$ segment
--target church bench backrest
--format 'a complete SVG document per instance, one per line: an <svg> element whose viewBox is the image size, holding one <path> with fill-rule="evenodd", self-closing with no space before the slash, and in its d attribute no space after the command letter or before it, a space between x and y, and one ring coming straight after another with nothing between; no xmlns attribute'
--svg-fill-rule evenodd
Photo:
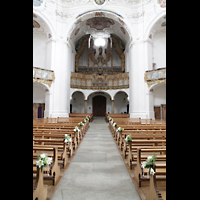
<svg viewBox="0 0 200 200"><path fill-rule="evenodd" d="M48 147L46 148L42 148L38 147L37 149L40 150L48 151L53 152L53 161L50 168L50 174L53 178L53 184L54 186L57 182L60 176L60 167L58 165L58 147L54 147L52 148ZM37 158L37 156L36 158L34 153L33 152L33 157L34 159ZM36 148L34 149L36 150Z"/></svg>

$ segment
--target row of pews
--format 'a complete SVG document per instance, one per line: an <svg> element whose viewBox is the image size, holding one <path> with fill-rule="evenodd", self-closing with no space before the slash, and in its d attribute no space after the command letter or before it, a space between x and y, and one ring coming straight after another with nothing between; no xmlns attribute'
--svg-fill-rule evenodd
<svg viewBox="0 0 200 200"><path fill-rule="evenodd" d="M133 180L141 192L142 190L145 195L147 200L161 200L166 199L166 122L161 120L154 120L148 119L142 120L139 118L120 118L120 114L117 114L117 117L109 115L106 116L107 120L105 120L109 122L109 128L116 143L121 153L123 159L129 170L130 174L133 174ZM155 175L149 175L146 168L143 169L141 165L143 161L145 161L148 156L153 156L154 153L156 155L155 168L154 166ZM131 140L126 143L125 138L129 135L131 135ZM119 127L123 127L124 130L120 132L116 131ZM113 126L115 122L117 126ZM125 114L121 114L122 116Z"/></svg>
<svg viewBox="0 0 200 200"><path fill-rule="evenodd" d="M86 113L79 115L73 116L66 118L53 118L33 119L33 200L46 200L51 198L60 181L72 158L81 142L89 127L89 121L94 115ZM36 162L38 159L38 155L44 154L43 153L52 158L52 163L47 167L43 167L42 173L40 168L36 166ZM71 142L65 142L65 134L71 137ZM74 131L75 126L79 127L79 132ZM82 122L85 124L82 126L77 123ZM85 116L90 116L88 121Z"/></svg>

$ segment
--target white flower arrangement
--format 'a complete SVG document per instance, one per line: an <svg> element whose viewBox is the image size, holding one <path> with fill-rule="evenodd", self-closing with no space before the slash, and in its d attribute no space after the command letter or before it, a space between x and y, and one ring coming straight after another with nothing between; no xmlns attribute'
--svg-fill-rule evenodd
<svg viewBox="0 0 200 200"><path fill-rule="evenodd" d="M109 116L108 115L108 120L111 121L113 119Z"/></svg>
<svg viewBox="0 0 200 200"><path fill-rule="evenodd" d="M79 132L80 131L78 127L76 126L75 125L74 130L75 132Z"/></svg>
<svg viewBox="0 0 200 200"><path fill-rule="evenodd" d="M48 157L45 153L38 155L38 160L36 162L36 166L40 168L41 168L41 172L43 172L43 167L49 166L50 165L52 161L52 157Z"/></svg>
<svg viewBox="0 0 200 200"><path fill-rule="evenodd" d="M70 136L66 134L65 135L65 143L70 142L72 141Z"/></svg>
<svg viewBox="0 0 200 200"><path fill-rule="evenodd" d="M154 175L155 173L153 168L155 165L156 155L155 154L152 156L147 156L149 157L145 160L147 161L142 162L141 166L143 169L143 177L144 175L144 168L147 168L148 170L147 177L148 179L148 174L150 169L150 175Z"/></svg>
<svg viewBox="0 0 200 200"><path fill-rule="evenodd" d="M84 124L82 121L78 123L79 125L83 126Z"/></svg>
<svg viewBox="0 0 200 200"><path fill-rule="evenodd" d="M113 123L113 126L116 127L117 123L115 123L117 122Z"/></svg>
<svg viewBox="0 0 200 200"><path fill-rule="evenodd" d="M88 121L90 119L89 115L87 115L86 118Z"/></svg>
<svg viewBox="0 0 200 200"><path fill-rule="evenodd" d="M86 123L86 119L83 119L84 123Z"/></svg>
<svg viewBox="0 0 200 200"><path fill-rule="evenodd" d="M119 132L120 132L125 129L122 127L120 127L116 130Z"/></svg>
<svg viewBox="0 0 200 200"><path fill-rule="evenodd" d="M127 135L126 139L125 137L125 142L127 143L132 140L131 135Z"/></svg>

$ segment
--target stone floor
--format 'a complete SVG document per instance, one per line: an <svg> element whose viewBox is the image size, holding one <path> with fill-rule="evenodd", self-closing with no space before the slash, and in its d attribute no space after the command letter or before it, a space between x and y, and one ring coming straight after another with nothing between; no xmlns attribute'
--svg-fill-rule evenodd
<svg viewBox="0 0 200 200"><path fill-rule="evenodd" d="M90 122L90 126L69 166L64 175L52 199L53 200L123 200L141 200L137 192L126 167L121 156L117 147L114 141L104 117L94 117L93 122Z"/></svg>

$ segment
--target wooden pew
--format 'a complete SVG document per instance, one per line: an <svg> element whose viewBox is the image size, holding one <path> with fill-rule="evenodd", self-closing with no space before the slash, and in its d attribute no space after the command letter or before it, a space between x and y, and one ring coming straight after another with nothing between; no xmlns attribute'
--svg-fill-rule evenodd
<svg viewBox="0 0 200 200"><path fill-rule="evenodd" d="M42 173L40 168L37 168L36 180L35 187L33 190L33 200L37 199L40 200L46 200L47 198L47 186L44 185L43 180L43 173Z"/></svg>
<svg viewBox="0 0 200 200"><path fill-rule="evenodd" d="M71 144L67 144L63 141L65 141L64 136L63 134L47 134L33 133L33 146L39 146L44 145L49 146L56 145L58 147L58 151L62 151L63 168L65 168L66 164L67 164L68 158L69 158L73 155L73 151L72 142L69 143ZM47 145L45 142L41 142L41 140L38 141L34 139L48 139L50 140ZM54 139L60 139L57 141L58 140L51 142L51 141L52 137ZM68 135L71 137L71 136L69 133ZM38 144L35 144L36 143Z"/></svg>
<svg viewBox="0 0 200 200"><path fill-rule="evenodd" d="M144 138L145 135L148 139L152 138L155 139L153 138L159 137L163 139L166 137L166 130L123 130L119 136L117 138L117 144L119 147L121 151L123 151L124 143L124 141L127 135L131 135L134 138L140 138L141 135L141 138Z"/></svg>
<svg viewBox="0 0 200 200"><path fill-rule="evenodd" d="M147 190L146 197L147 200L153 200L151 199L158 200L163 200L162 197L161 193L159 193L159 191L156 186L156 173L155 174L152 176L151 174L150 179L149 190ZM156 172L156 165L155 164L154 171Z"/></svg>
<svg viewBox="0 0 200 200"><path fill-rule="evenodd" d="M140 188L141 187L141 183L142 181L146 181L150 180L146 177L143 177L142 175L142 171L141 162L142 160L146 160L147 158L150 154L151 152L151 155L156 154L163 152L167 153L166 152L166 149L142 149L142 147L137 149L137 164L135 170L135 177L137 182ZM165 156L163 155L161 156L157 155L158 159L157 157L155 164L156 164L156 176L157 180L166 180L166 154ZM142 153L146 153L145 154L142 158ZM146 175L146 171L144 174Z"/></svg>
<svg viewBox="0 0 200 200"><path fill-rule="evenodd" d="M51 152L49 153L53 152L53 162L50 167L50 176L45 176L43 175L45 179L51 180L53 181L52 185L55 185L58 181L60 177L60 167L58 165L58 147L36 147L35 146L34 151ZM34 163L35 165L37 158L37 154L35 153L33 153L33 157ZM38 171L36 170L34 168L33 173L35 173ZM35 176L32 177L35 178Z"/></svg>
<svg viewBox="0 0 200 200"><path fill-rule="evenodd" d="M108 116L110 116L112 118L129 118L130 116L130 114L119 114L121 113L115 114L107 114L106 112L105 117L106 122L110 121L108 120Z"/></svg>
<svg viewBox="0 0 200 200"><path fill-rule="evenodd" d="M92 122L93 120L93 113L69 113L69 117L79 117L80 118L81 117L86 118L87 114L90 118L90 120L88 121Z"/></svg>
<svg viewBox="0 0 200 200"><path fill-rule="evenodd" d="M70 133L72 140L73 151L74 150L76 150L79 144L81 139L83 138L82 134L81 133L83 132L79 132L79 134L75 132L74 133L74 129L72 130L73 129L64 130L66 129L61 130L63 129L59 130L47 129L41 129L39 130L33 130L34 135L35 134L39 133L37 134L47 134L51 135L52 134L56 134L58 135L63 133L63 137L64 139L64 134L68 134L69 135ZM43 139L43 136L42 137ZM49 137L50 139L50 136ZM71 154L72 156L72 153Z"/></svg>

